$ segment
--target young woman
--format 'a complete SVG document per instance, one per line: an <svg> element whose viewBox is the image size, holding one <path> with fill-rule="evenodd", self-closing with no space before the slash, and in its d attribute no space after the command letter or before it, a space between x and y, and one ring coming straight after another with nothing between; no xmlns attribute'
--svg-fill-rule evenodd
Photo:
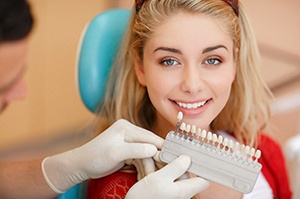
<svg viewBox="0 0 300 199"><path fill-rule="evenodd" d="M222 0L147 0L145 1L136 1L136 6L132 14L131 20L120 51L112 71L105 98L99 109L101 131L107 128L118 119L123 118L139 126L149 130L164 138L169 131L174 130L179 110L183 113L185 122L218 134L230 137L242 143L261 149L263 155L260 161L264 166L252 194L243 194L214 183L206 190L197 194L194 198L252 198L258 196L265 198L291 198L283 157L278 145L263 133L268 122L270 114L268 105L272 95L259 74L260 60L256 42L250 25L242 7L238 5L238 1ZM106 178L90 181L88 192L88 198L103 198L109 195L113 198L124 198L127 191L136 181L136 173L117 172Z"/></svg>

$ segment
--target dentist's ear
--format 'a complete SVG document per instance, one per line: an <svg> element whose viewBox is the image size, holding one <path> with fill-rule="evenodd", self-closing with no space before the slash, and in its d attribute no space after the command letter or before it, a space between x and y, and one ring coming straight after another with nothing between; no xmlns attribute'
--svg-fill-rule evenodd
<svg viewBox="0 0 300 199"><path fill-rule="evenodd" d="M135 51L133 54L134 62L134 66L136 75L139 82L142 86L146 86L147 85L146 83L146 79L143 65L143 61L140 58L137 52Z"/></svg>

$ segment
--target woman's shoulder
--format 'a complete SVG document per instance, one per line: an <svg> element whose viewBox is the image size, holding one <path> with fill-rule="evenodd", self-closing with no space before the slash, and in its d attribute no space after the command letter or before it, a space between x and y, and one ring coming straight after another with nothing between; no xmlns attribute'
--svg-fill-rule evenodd
<svg viewBox="0 0 300 199"><path fill-rule="evenodd" d="M273 148L278 150L279 148L281 151L281 147L277 140L276 140L269 135L264 133L260 133L259 136L259 138L258 143L260 147L262 147L260 146L265 147L263 146L267 144L267 145L272 147Z"/></svg>

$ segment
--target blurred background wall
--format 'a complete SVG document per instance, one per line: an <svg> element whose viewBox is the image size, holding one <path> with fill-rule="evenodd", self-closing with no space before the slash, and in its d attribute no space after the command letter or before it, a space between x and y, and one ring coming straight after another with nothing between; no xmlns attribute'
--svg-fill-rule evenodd
<svg viewBox="0 0 300 199"><path fill-rule="evenodd" d="M94 16L103 11L115 7L123 7L130 8L133 4L134 0L30 0L35 19L35 26L31 35L30 50L28 58L28 70L26 76L29 91L27 100L12 103L0 117L1 136L0 141L0 161L27 159L61 151L78 145L89 139L89 135L84 135L82 127L94 117L82 104L77 91L75 77L75 67L77 46L81 33L85 26ZM273 112L274 136L283 147L290 138L300 133L300 37L300 0L281 1L262 0L241 0L249 15L254 29L262 56L263 65L262 70L265 79L277 98L273 105ZM293 179L293 161L287 161L290 174Z"/></svg>
<svg viewBox="0 0 300 199"><path fill-rule="evenodd" d="M91 136L85 134L85 125L93 119L93 115L84 106L78 94L75 73L76 57L78 44L82 32L86 24L95 16L105 10L116 7L130 7L134 2L113 0L29 0L35 20L34 28L30 36L30 42L27 69L25 77L28 89L28 95L26 100L13 102L9 106L0 116L0 128L1 132L0 145L0 161L17 160L29 159L46 154L58 152L74 147L87 141Z"/></svg>
<svg viewBox="0 0 300 199"><path fill-rule="evenodd" d="M27 145L49 139L63 133L70 133L91 117L91 115L85 108L81 102L78 94L75 82L75 62L77 47L81 32L88 21L98 13L108 8L108 1L88 0L29 0L35 20L34 29L30 37L30 44L27 68L26 79L28 90L28 96L26 100L12 103L10 105L0 117L0 126L1 132L0 147L0 151L9 150L18 146Z"/></svg>

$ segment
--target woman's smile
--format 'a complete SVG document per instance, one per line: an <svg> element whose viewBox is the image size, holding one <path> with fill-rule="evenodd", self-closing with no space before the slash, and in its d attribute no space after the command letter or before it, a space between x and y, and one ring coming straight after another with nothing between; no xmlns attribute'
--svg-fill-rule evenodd
<svg viewBox="0 0 300 199"><path fill-rule="evenodd" d="M177 111L181 111L184 115L186 117L198 117L206 110L210 103L212 99L210 97L210 99L198 101L199 102L183 102L171 100L172 103L173 101L174 106Z"/></svg>

